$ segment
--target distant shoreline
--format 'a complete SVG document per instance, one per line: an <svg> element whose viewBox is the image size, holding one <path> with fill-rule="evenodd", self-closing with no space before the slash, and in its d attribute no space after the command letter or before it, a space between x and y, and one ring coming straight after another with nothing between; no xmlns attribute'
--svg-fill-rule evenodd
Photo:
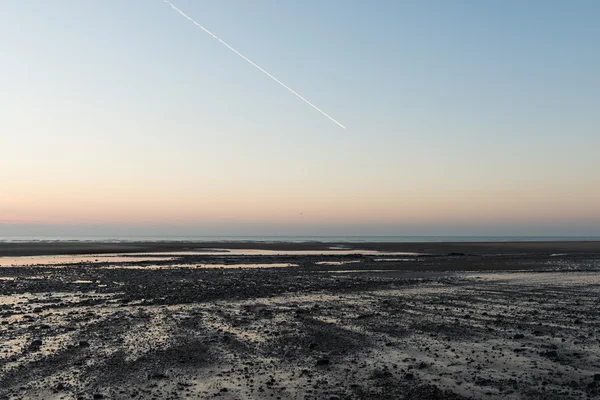
<svg viewBox="0 0 600 400"><path fill-rule="evenodd" d="M452 253L460 253L480 255L485 255L498 253L533 254L571 253L586 254L600 254L600 240L580 241L522 241L500 242L390 242L284 242L248 241L167 241L97 242L91 241L81 242L67 241L43 242L39 241L25 242L0 242L0 256L29 256L52 255L97 254L122 253L149 253L179 251L190 251L214 248L229 249L256 249L289 251L298 250L325 250L338 246L350 249L376 250L398 252L417 252L435 255L446 255Z"/></svg>

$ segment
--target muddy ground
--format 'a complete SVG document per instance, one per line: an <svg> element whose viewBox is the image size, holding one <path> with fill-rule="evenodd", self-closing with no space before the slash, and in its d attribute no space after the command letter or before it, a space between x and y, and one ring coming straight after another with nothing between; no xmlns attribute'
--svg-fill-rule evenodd
<svg viewBox="0 0 600 400"><path fill-rule="evenodd" d="M188 398L257 399L600 399L600 246L586 245L585 250L550 244L543 248L469 248L468 252L441 253L449 248L420 255L276 255L176 254L166 259L164 253L108 261L0 267L0 399L183 399ZM275 263L289 267L251 268L254 263L264 266Z"/></svg>

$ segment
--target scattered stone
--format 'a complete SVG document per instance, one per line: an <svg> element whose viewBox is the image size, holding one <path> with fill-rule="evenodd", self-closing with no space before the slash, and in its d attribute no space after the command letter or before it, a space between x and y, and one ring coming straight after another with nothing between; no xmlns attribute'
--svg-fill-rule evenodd
<svg viewBox="0 0 600 400"><path fill-rule="evenodd" d="M38 351L41 346L43 343L44 342L40 339L35 339L30 343L29 348L32 351Z"/></svg>
<svg viewBox="0 0 600 400"><path fill-rule="evenodd" d="M542 352L541 355L550 358L554 358L558 357L558 355L557 351L554 350L550 351Z"/></svg>
<svg viewBox="0 0 600 400"><path fill-rule="evenodd" d="M325 366L330 364L330 360L325 358L324 358L316 361L316 365L319 366Z"/></svg>
<svg viewBox="0 0 600 400"><path fill-rule="evenodd" d="M166 379L169 377L167 375L163 373L157 372L158 373L153 373L149 375L149 379L153 380L157 380Z"/></svg>

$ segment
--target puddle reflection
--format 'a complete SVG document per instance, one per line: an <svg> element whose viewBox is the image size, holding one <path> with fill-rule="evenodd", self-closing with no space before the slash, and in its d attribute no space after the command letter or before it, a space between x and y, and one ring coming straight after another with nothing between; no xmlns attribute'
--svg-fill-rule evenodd
<svg viewBox="0 0 600 400"><path fill-rule="evenodd" d="M173 257L158 256L156 257L145 255L144 257L119 254L113 254L105 255L71 255L67 256L63 255L55 256L28 256L6 257L0 257L0 267L32 266L35 265L45 266L52 265L63 265L87 263L103 263L112 262L116 263L131 262L153 261L162 260L172 260Z"/></svg>
<svg viewBox="0 0 600 400"><path fill-rule="evenodd" d="M230 256L234 255L247 256L257 255L264 256L279 256L310 255L316 256L325 255L337 255L341 256L352 255L368 255L391 256L417 256L424 253L406 252L382 252L374 250L361 250L357 249L353 250L343 249L317 250L273 250L251 249L205 249L196 251L194 250L189 251L169 252L147 253L132 253L131 255L138 256L146 256L150 254L169 256L180 256L184 255L191 256L195 255Z"/></svg>
<svg viewBox="0 0 600 400"><path fill-rule="evenodd" d="M277 268L297 267L299 264L287 263L269 263L265 264L178 264L156 265L119 265L106 267L109 269L131 269L146 270L169 269L187 268L192 269L254 269Z"/></svg>
<svg viewBox="0 0 600 400"><path fill-rule="evenodd" d="M322 261L314 263L317 265L340 265L356 263L360 263L362 261L360 260L351 260L347 261Z"/></svg>

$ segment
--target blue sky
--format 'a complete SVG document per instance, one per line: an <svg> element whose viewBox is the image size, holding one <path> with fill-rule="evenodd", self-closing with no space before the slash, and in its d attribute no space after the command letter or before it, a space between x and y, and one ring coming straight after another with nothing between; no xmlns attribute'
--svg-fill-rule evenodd
<svg viewBox="0 0 600 400"><path fill-rule="evenodd" d="M0 149L0 235L37 230L117 231L216 234L378 234L447 234L455 231L464 234L600 234L600 157L596 156L600 143L600 3L593 1L411 1L291 1L173 0L176 6L346 126L341 129L159 1L20 1L1 4Z"/></svg>

